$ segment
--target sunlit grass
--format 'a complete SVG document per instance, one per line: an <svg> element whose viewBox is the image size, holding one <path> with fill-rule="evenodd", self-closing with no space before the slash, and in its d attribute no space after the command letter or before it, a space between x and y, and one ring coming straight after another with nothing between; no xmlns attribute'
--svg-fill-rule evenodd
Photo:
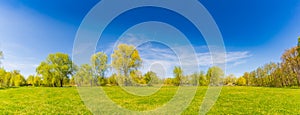
<svg viewBox="0 0 300 115"><path fill-rule="evenodd" d="M1 114L90 114L90 113L81 100L76 89L77 88L57 88L35 87L22 87L20 88L19 88L0 89L0 110Z"/></svg>
<svg viewBox="0 0 300 115"><path fill-rule="evenodd" d="M271 88L249 87L223 87L223 89L218 100L209 112L208 114L300 114L300 89L284 88ZM0 89L0 110L1 114L93 114L85 106L81 100L76 88L72 87L56 88L34 87L22 87L18 88ZM125 108L138 111L151 110L162 106L171 99L178 89L177 87L164 87L153 95L147 96L136 96L126 92L119 87L103 87L107 95L117 104ZM182 114L197 114L204 97L207 87L199 87L195 96L190 105Z"/></svg>

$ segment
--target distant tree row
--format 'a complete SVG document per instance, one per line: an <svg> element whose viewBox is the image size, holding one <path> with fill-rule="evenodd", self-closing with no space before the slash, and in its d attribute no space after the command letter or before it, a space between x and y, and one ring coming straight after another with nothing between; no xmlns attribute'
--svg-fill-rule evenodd
<svg viewBox="0 0 300 115"><path fill-rule="evenodd" d="M118 45L117 49L115 49L111 55L112 63L108 65L108 56L103 52L99 52L91 56L90 63L80 65L80 66L75 65L67 54L60 53L50 54L44 62L43 60L36 69L36 75L31 75L25 80L18 70L8 72L1 68L0 69L0 87L9 87L29 85L33 86L62 87L67 85L86 86L103 86L110 85L139 86L149 86L161 84L179 86L179 85L198 86L196 85L204 86L213 85L211 86L228 85L251 86L280 87L291 86L300 86L300 52L300 37L297 46L285 51L281 58L283 62L279 63L274 63L272 62L264 65L251 72L245 72L242 77L237 78L232 74L224 78L224 73L222 69L216 66L210 67L205 74L205 72L198 72L188 75L184 75L184 72L182 68L178 66L174 67L173 73L175 77L171 78L164 78L151 71L144 74L139 70L142 64L142 60L139 54L138 50L136 50L134 46L123 44ZM113 70L109 76L106 75L108 69ZM3 59L3 52L0 52L0 59Z"/></svg>
<svg viewBox="0 0 300 115"><path fill-rule="evenodd" d="M112 59L111 65L107 64L108 60L108 56L103 52L99 52L91 56L90 63L77 66L73 63L69 56L66 54L61 53L49 54L45 61L42 61L36 69L36 75L29 75L25 81L24 77L17 71L7 72L2 68L0 72L0 77L1 87L24 86L24 85L31 86L59 87L67 85L86 86L98 86L113 85L136 86L149 86L161 84L178 86L181 85L203 85L201 86L210 85L221 85L222 81L221 77L224 76L223 70L218 67L212 67L208 70L206 75L204 72L196 73L189 75L184 75L181 67L175 67L173 71L174 75L174 78L168 78L162 79L162 76L157 76L157 74L151 71L144 74L139 70L142 64L142 60L140 57L138 50L136 50L134 46L124 44L120 44L117 48L111 55ZM108 68L112 68L115 73L111 74L110 76L106 76ZM4 54L1 52L1 58Z"/></svg>
<svg viewBox="0 0 300 115"><path fill-rule="evenodd" d="M4 52L0 51L0 88L13 87L17 87L22 86L26 84L26 82L24 78L20 73L20 72L16 70L9 72L5 70L2 68L1 67L1 59L3 59L3 53Z"/></svg>
<svg viewBox="0 0 300 115"><path fill-rule="evenodd" d="M255 86L276 87L285 87L296 86L300 86L300 38L298 38L298 46L296 46L292 48L287 50L282 54L281 58L282 62L278 63L273 63L273 62L263 65L265 66L260 67L255 70L251 72L245 72L242 78L244 78L246 82L245 85L250 86Z"/></svg>
<svg viewBox="0 0 300 115"><path fill-rule="evenodd" d="M6 71L2 68L0 68L0 88L13 87L17 87L26 85L26 82L24 78L20 73L20 72L16 70L9 72Z"/></svg>

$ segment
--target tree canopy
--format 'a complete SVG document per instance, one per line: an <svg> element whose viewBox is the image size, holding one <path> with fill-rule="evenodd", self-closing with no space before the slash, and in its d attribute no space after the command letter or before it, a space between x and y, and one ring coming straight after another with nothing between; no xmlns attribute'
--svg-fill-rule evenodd
<svg viewBox="0 0 300 115"><path fill-rule="evenodd" d="M97 53L93 55L92 55L91 59L91 63L93 70L94 75L92 76L94 76L94 80L95 80L97 84L102 85L106 84L105 83L104 79L105 75L105 73L108 67L107 63L108 59L107 55L103 52L99 52Z"/></svg>
<svg viewBox="0 0 300 115"><path fill-rule="evenodd" d="M206 77L210 84L210 85L215 86L221 85L222 82L221 79L222 78L224 77L224 72L220 67L214 66L208 69Z"/></svg>
<svg viewBox="0 0 300 115"><path fill-rule="evenodd" d="M173 71L174 77L175 75L174 84L177 86L179 86L181 83L183 75L183 69L182 71L181 67L175 66L174 70Z"/></svg>
<svg viewBox="0 0 300 115"><path fill-rule="evenodd" d="M130 71L135 70L140 67L142 63L142 59L140 57L138 50L136 50L134 46L125 44L119 44L117 48L117 50L116 48L111 56L112 58L112 64L111 64L114 69L117 70L118 74L126 77L125 78L124 84L126 85L130 85L131 84L129 80L129 75Z"/></svg>
<svg viewBox="0 0 300 115"><path fill-rule="evenodd" d="M49 54L45 61L41 62L41 63L37 68L36 70L38 74L42 75L43 79L45 85L50 86L58 86L62 87L64 83L64 80L68 80L69 79L69 75L72 75L73 70L72 69L72 62L68 54L58 53L54 53L56 54Z"/></svg>

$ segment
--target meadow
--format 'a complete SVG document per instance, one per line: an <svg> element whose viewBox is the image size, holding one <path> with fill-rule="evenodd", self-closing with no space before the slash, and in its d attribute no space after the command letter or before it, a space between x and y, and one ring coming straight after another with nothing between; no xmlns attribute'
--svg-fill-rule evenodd
<svg viewBox="0 0 300 115"><path fill-rule="evenodd" d="M223 87L223 88L218 100L208 113L209 114L300 114L300 89L286 88L274 88L252 87ZM22 87L18 88L14 88L0 89L0 110L1 114L92 114L81 99L76 87L51 88L45 87ZM124 91L118 87L103 87L109 97L117 104L125 108L132 110L144 111L145 110L152 110L161 106L173 97L178 87L167 86L169 87L163 87L156 93L150 96L135 96ZM199 108L205 94L207 87L198 87L196 95L190 105L182 114L198 114Z"/></svg>

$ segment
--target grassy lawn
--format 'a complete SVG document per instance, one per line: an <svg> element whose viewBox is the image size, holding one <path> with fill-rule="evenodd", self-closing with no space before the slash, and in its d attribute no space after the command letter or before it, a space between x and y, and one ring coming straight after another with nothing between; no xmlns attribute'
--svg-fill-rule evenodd
<svg viewBox="0 0 300 115"><path fill-rule="evenodd" d="M223 87L223 89L218 100L208 114L300 114L300 89L278 88L243 87ZM23 87L19 88L0 89L0 110L1 114L92 114L85 106L81 100L76 88L72 87L56 88L34 87ZM177 90L177 87L164 87L152 96L135 96L124 91L118 87L103 87L107 95L117 104L125 108L132 110L152 110L158 107L160 107L171 99ZM205 87L199 87L195 97L189 107L181 114L197 114L207 88Z"/></svg>

